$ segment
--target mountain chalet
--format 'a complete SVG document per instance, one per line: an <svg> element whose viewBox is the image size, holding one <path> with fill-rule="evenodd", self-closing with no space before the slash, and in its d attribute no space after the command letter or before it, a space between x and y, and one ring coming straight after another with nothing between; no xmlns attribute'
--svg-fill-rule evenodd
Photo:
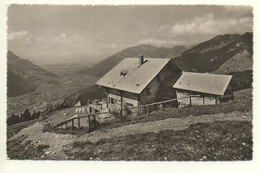
<svg viewBox="0 0 260 173"><path fill-rule="evenodd" d="M218 97L226 95L233 95L232 89L230 83L232 76L228 75L220 75L214 74L183 72L170 58L144 58L144 56L140 56L139 58L126 58L123 60L106 74L96 82L96 84L105 88L107 97L107 107L110 110L121 110L126 107L131 108L136 107L138 108L142 105L173 99L176 99L176 102L172 102L172 106L176 107L186 105L191 102L195 104L215 104L221 101ZM180 99L189 96L193 97L188 98L188 102L187 104L187 99ZM194 98L198 99L195 102Z"/></svg>
<svg viewBox="0 0 260 173"><path fill-rule="evenodd" d="M182 72L182 74L178 79L173 86L173 87L176 91L177 96L179 104L179 106L183 106L188 105L192 103L194 105L208 105L217 104L221 102L233 99L233 94L232 85L233 87L234 83L232 80L232 76L230 75L211 74L207 73ZM183 99L180 98L185 98Z"/></svg>

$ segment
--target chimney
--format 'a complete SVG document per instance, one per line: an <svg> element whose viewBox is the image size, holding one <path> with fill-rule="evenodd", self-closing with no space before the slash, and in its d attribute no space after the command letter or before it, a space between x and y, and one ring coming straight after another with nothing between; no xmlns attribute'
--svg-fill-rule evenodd
<svg viewBox="0 0 260 173"><path fill-rule="evenodd" d="M144 65L144 55L139 55L139 65L140 67L143 63Z"/></svg>

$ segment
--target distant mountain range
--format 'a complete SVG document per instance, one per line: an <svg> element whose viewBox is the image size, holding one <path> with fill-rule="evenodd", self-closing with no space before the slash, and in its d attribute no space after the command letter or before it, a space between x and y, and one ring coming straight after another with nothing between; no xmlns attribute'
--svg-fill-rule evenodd
<svg viewBox="0 0 260 173"><path fill-rule="evenodd" d="M154 58L158 57L163 58L173 58L172 61L176 63L183 71L205 72L228 73L238 71L251 70L253 61L252 57L253 51L253 42L252 40L253 34L248 32L242 35L236 34L232 34L220 35L213 38L209 40L196 45L189 49L184 46L177 46L173 48L162 48L156 47L149 45L141 45L125 49L107 58L94 66L90 68L79 71L78 73L81 73L97 77L101 77L105 74L117 64L122 60L127 57L138 57L138 55L142 54L146 57Z"/></svg>
<svg viewBox="0 0 260 173"><path fill-rule="evenodd" d="M107 54L80 54L74 53L76 54L61 55L47 54L43 55L25 56L24 58L28 59L29 60L33 63L41 66L46 65L59 64L61 63L66 65L67 64L71 64L78 63L76 64L86 65L91 66L89 65L94 65L102 60L107 57Z"/></svg>
<svg viewBox="0 0 260 173"><path fill-rule="evenodd" d="M254 34L248 32L241 35L237 34L233 34L219 35L192 48L183 52L182 55L175 58L173 60L181 69L185 71L204 72L211 72L215 71L224 73L228 73L236 71L241 71L248 70L252 69L253 57L252 59L253 51L253 43L252 39Z"/></svg>
<svg viewBox="0 0 260 173"><path fill-rule="evenodd" d="M22 59L9 50L8 49L7 56L7 86L8 90L7 93L8 96L16 96L28 93L33 92L41 82L55 82L55 78L58 78L59 76L53 73L47 71L34 64L28 60Z"/></svg>
<svg viewBox="0 0 260 173"><path fill-rule="evenodd" d="M82 74L86 74L91 76L100 77L104 75L106 73L121 61L125 58L130 57L137 57L142 54L146 56L144 57L156 58L160 57L161 58L173 58L173 57L181 55L181 53L187 49L185 46L176 46L172 48L157 47L150 45L140 45L138 46L130 47L119 52L109 57L92 67L79 71L78 73Z"/></svg>
<svg viewBox="0 0 260 173"><path fill-rule="evenodd" d="M234 74L239 71L236 75L239 80L239 76L244 75L244 79L251 78L244 86L244 88L249 87L252 80L253 48L253 33L246 33L241 35L237 34L229 34L217 36L207 41L197 44L189 49L184 46L176 46L172 48L156 47L149 45L141 45L127 48L105 59L92 67L78 71L79 74L85 74L89 76L101 77L126 57L138 57L138 55L142 54L146 57L155 58L159 57L162 58L172 58L172 61L176 63L183 71L206 72ZM56 83L59 76L51 72L49 72L34 64L28 60L22 59L10 51L8 51L8 78L7 82L8 88L8 96L16 96L32 92L43 82L46 83Z"/></svg>

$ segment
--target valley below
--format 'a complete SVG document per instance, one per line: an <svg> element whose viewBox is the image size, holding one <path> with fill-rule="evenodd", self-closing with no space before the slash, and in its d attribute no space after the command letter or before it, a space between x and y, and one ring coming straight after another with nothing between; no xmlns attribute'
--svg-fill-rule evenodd
<svg viewBox="0 0 260 173"><path fill-rule="evenodd" d="M56 70L55 72L59 71L59 73L55 73L62 77L58 78L53 82L43 82L37 87L35 91L26 94L13 97L8 97L7 106L7 115L10 116L14 114L22 113L25 108L29 108L31 112L32 111L43 111L49 105L54 105L58 103L61 103L64 99L72 94L90 86L94 84L97 78L91 76L76 74L72 72L75 71L75 68L60 68L56 66L55 68Z"/></svg>

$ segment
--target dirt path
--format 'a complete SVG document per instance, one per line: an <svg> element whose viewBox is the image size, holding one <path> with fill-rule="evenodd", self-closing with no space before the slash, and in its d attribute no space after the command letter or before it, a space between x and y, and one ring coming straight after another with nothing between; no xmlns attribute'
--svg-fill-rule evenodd
<svg viewBox="0 0 260 173"><path fill-rule="evenodd" d="M75 140L80 141L84 140L85 141L96 142L104 138L110 138L118 136L123 136L125 135L141 133L156 132L164 130L176 130L174 131L182 130L186 128L190 125L193 124L206 122L223 121L229 120L244 121L252 121L252 112L243 113L241 112L231 112L233 113L223 114L225 113L209 115L194 116L192 116L185 118L171 118L163 120L151 122L143 123L132 124L116 128L110 129L105 132L97 131L81 136Z"/></svg>
<svg viewBox="0 0 260 173"><path fill-rule="evenodd" d="M66 159L65 155L62 151L64 146L72 143L75 141L85 141L96 142L101 139L127 135L132 134L152 132L156 132L164 130L182 130L188 127L189 125L198 123L220 121L234 120L239 121L252 121L252 112L243 113L241 112L231 112L233 113L224 114L224 113L208 115L195 116L191 116L186 118L171 118L163 120L151 122L143 123L132 124L111 129L109 129L106 131L95 131L81 136L60 134L45 132L44 134L42 131L42 124L37 123L29 127L22 130L16 135L12 139L16 138L22 135L27 136L26 140L30 140L35 143L49 145L45 153L50 157L48 158L57 159Z"/></svg>
<svg viewBox="0 0 260 173"><path fill-rule="evenodd" d="M55 159L65 159L66 157L64 153L62 152L63 146L75 141L75 140L77 136L76 135L64 134L59 134L47 132L43 133L42 130L43 126L42 124L37 122L33 125L20 131L17 135L16 135L9 139L11 140L17 138L23 135L27 137L23 142L24 143L29 140L31 140L35 145L40 144L49 145L49 147L46 151L45 153L48 155L51 155L50 158Z"/></svg>

